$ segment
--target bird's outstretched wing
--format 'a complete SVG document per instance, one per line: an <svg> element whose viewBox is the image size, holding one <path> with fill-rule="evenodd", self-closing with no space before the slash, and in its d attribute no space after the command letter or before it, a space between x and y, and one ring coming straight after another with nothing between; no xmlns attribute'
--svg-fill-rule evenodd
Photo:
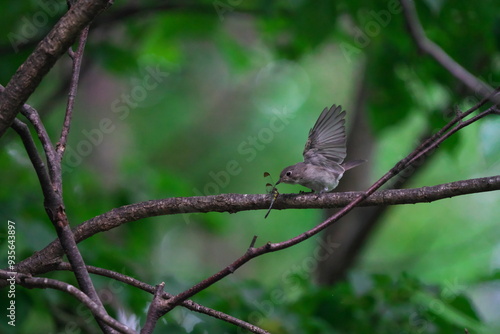
<svg viewBox="0 0 500 334"><path fill-rule="evenodd" d="M310 131L306 145L303 153L304 159L306 163L328 167L332 166L332 162L340 165L344 160L346 156L345 113L340 106L333 105L330 109L325 108L319 117L314 126Z"/></svg>

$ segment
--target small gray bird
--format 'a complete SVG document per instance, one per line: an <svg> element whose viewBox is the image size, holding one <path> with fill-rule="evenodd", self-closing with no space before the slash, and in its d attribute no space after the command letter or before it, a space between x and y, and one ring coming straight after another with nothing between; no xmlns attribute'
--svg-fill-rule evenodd
<svg viewBox="0 0 500 334"><path fill-rule="evenodd" d="M287 167L281 172L279 181L276 183L299 184L320 193L329 192L336 188L345 171L355 167L367 160L355 160L343 163L346 155L345 113L340 106L333 105L330 109L325 108L319 117L314 126L310 131L308 137L303 153L304 161L291 166Z"/></svg>

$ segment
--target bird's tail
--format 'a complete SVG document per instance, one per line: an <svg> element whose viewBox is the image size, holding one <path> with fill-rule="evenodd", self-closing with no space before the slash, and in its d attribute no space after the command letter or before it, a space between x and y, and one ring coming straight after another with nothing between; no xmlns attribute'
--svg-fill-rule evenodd
<svg viewBox="0 0 500 334"><path fill-rule="evenodd" d="M353 161L344 162L342 165L342 166L346 171L355 167L356 167L361 164L367 161L368 160L351 160Z"/></svg>

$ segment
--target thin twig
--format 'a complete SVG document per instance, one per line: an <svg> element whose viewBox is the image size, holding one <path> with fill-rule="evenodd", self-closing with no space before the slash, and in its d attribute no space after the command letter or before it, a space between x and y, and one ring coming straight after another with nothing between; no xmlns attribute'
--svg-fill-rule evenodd
<svg viewBox="0 0 500 334"><path fill-rule="evenodd" d="M40 288L44 289L48 288L62 291L70 294L82 303L92 312L95 317L107 325L121 332L121 333L136 334L136 332L111 317L105 312L103 312L102 308L98 305L84 293L73 285L60 281L54 279L37 277L32 277L28 275L20 273L10 272L4 270L0 270L0 278L7 279L14 279L16 284L29 288Z"/></svg>
<svg viewBox="0 0 500 334"><path fill-rule="evenodd" d="M257 235L254 235L250 244L249 248L254 248L256 242L258 237Z"/></svg>
<svg viewBox="0 0 500 334"><path fill-rule="evenodd" d="M75 99L77 91L79 79L85 46L87 40L89 29L89 25L82 30L79 38L79 42L78 47L76 52L73 52L70 48L68 51L73 61L71 81L70 82L70 89L68 94L68 98L65 116L63 124L59 141L56 146L56 151L59 156L59 160L62 160L63 155L66 147L67 141L68 136L70 128Z"/></svg>
<svg viewBox="0 0 500 334"><path fill-rule="evenodd" d="M450 131L443 135L440 139L442 139L441 142L446 139L454 133L459 130L481 118L492 113L493 109L493 108L487 109L489 110L484 111L478 115L466 121L461 122L452 129L455 131ZM430 154L431 150L423 150L413 157L412 158L408 163L412 163L416 161L422 157L427 155Z"/></svg>

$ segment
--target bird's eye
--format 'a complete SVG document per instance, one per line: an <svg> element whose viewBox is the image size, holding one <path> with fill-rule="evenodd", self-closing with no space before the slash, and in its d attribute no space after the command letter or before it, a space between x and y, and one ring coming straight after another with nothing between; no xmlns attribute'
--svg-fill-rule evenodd
<svg viewBox="0 0 500 334"><path fill-rule="evenodd" d="M287 171L286 174L286 176L291 176L292 172L291 171Z"/></svg>

